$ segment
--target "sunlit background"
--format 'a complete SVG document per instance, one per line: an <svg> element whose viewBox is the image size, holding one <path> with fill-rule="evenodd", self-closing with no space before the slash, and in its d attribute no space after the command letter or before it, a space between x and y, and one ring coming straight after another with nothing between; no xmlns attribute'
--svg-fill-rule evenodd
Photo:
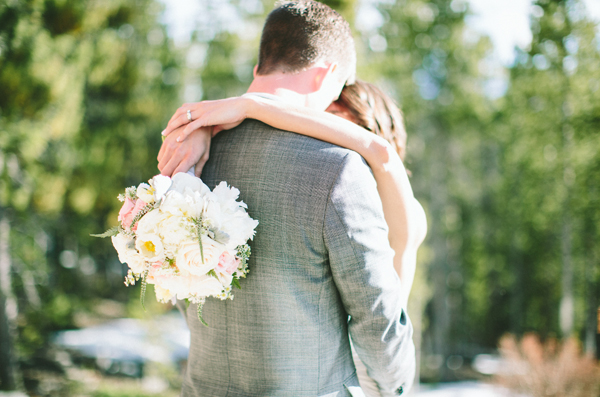
<svg viewBox="0 0 600 397"><path fill-rule="evenodd" d="M426 210L430 231L419 253L417 274L409 304L418 350L420 384L414 390L414 396L496 396L504 390L508 395L589 396L600 394L598 319L600 288L600 93L600 2L596 0L327 0L353 25L359 59L358 77L374 83L395 98L404 111L408 134L407 164L416 196ZM145 312L140 303L140 288L122 285L127 266L120 263L109 241L89 237L115 224L120 204L115 197L126 187L154 176L161 131L181 102L241 95L251 81L263 19L273 6L273 0L110 0L10 0L0 3L0 389L40 396L178 396L189 336L179 312L154 302L149 288Z"/></svg>

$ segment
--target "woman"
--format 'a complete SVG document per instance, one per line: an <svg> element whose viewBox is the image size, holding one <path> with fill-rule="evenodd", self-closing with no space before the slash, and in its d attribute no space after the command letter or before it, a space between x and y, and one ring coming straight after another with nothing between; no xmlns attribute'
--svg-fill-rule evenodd
<svg viewBox="0 0 600 397"><path fill-rule="evenodd" d="M426 218L422 207L414 197L403 162L406 145L406 137L401 112L389 97L372 84L358 81L354 84L344 88L338 100L330 105L326 112L305 108L293 107L283 102L271 100L252 93L238 97L215 101L207 101L186 105L175 113L163 135L167 135L180 126L189 123L178 138L181 142L192 132L201 127L213 126L213 136L221 130L234 128L246 118L255 119L280 129L294 132L332 143L358 152L367 161L373 172L381 199L385 218L389 228L389 241L396 254L394 258L394 267L403 285L402 305L406 307L415 272L417 250L426 235ZM368 378L363 365L355 358L360 383L368 397L378 395L377 387Z"/></svg>

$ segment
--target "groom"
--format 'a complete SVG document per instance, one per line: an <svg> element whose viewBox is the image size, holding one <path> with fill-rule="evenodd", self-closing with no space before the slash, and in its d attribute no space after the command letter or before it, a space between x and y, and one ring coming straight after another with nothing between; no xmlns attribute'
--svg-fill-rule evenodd
<svg viewBox="0 0 600 397"><path fill-rule="evenodd" d="M202 314L209 326L200 324L194 306L188 309L187 321L191 331L191 343L187 369L182 388L182 396L362 396L352 358L349 335L370 376L377 382L382 396L400 395L411 386L415 371L415 358L411 323L401 307L401 285L392 265L393 253L388 242L387 229L374 179L369 168L358 154L325 142L273 128L254 120L247 120L234 129L221 132L212 139L209 159L202 172L202 179L211 188L222 180L238 188L251 216L260 221L252 246L248 275L232 301L206 300ZM353 81L355 72L354 44L347 21L329 7L314 1L297 1L283 4L271 12L266 21L261 40L258 66L248 92L295 105L324 110L339 94L345 83ZM163 145L159 166L163 174L190 167L203 157L208 133L200 129L179 145L175 140L178 133L169 134Z"/></svg>

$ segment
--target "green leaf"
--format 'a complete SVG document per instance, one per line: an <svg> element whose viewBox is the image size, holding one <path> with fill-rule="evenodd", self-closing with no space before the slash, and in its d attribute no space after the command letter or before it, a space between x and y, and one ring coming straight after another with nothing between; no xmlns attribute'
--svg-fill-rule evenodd
<svg viewBox="0 0 600 397"><path fill-rule="evenodd" d="M143 275L142 278L141 290L140 301L144 311L146 311L145 304L145 296L147 283L146 278L147 280L148 270L146 270Z"/></svg>
<svg viewBox="0 0 600 397"><path fill-rule="evenodd" d="M204 262L203 247L201 239L201 228L202 227L198 226L198 239L200 252L201 256L202 264L206 263Z"/></svg>
<svg viewBox="0 0 600 397"><path fill-rule="evenodd" d="M203 319L202 314L203 303L199 303L197 309L198 318L200 322L206 326L208 326L207 322Z"/></svg>
<svg viewBox="0 0 600 397"><path fill-rule="evenodd" d="M234 277L232 281L232 285L238 289L241 289L240 282L239 284L239 279Z"/></svg>
<svg viewBox="0 0 600 397"><path fill-rule="evenodd" d="M152 204L148 204L142 208L136 215L132 221L130 226L132 229L134 225L141 220L143 216L144 216L149 212L154 209L154 205Z"/></svg>
<svg viewBox="0 0 600 397"><path fill-rule="evenodd" d="M95 237L103 238L115 236L121 231L121 227L120 226L116 226L109 229L105 232L101 234L90 234L90 236Z"/></svg>

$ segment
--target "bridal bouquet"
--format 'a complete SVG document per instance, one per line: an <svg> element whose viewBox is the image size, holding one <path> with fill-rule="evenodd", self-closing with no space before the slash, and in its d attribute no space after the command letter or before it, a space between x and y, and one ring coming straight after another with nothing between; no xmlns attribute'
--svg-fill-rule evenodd
<svg viewBox="0 0 600 397"><path fill-rule="evenodd" d="M134 285L137 280L142 282L142 306L147 282L154 285L157 300L164 303L177 299L198 304L198 317L206 325L201 315L202 306L206 298L211 296L224 300L233 298L232 286L240 288L239 280L248 274L247 261L251 251L246 241L253 238L258 221L250 218L246 211L246 204L238 200L239 190L222 182L211 191L199 178L185 173L178 173L172 178L158 175L136 187L127 188L119 198L123 203L118 219L120 224L97 237L111 237L120 261L130 266L125 281L125 285Z"/></svg>

